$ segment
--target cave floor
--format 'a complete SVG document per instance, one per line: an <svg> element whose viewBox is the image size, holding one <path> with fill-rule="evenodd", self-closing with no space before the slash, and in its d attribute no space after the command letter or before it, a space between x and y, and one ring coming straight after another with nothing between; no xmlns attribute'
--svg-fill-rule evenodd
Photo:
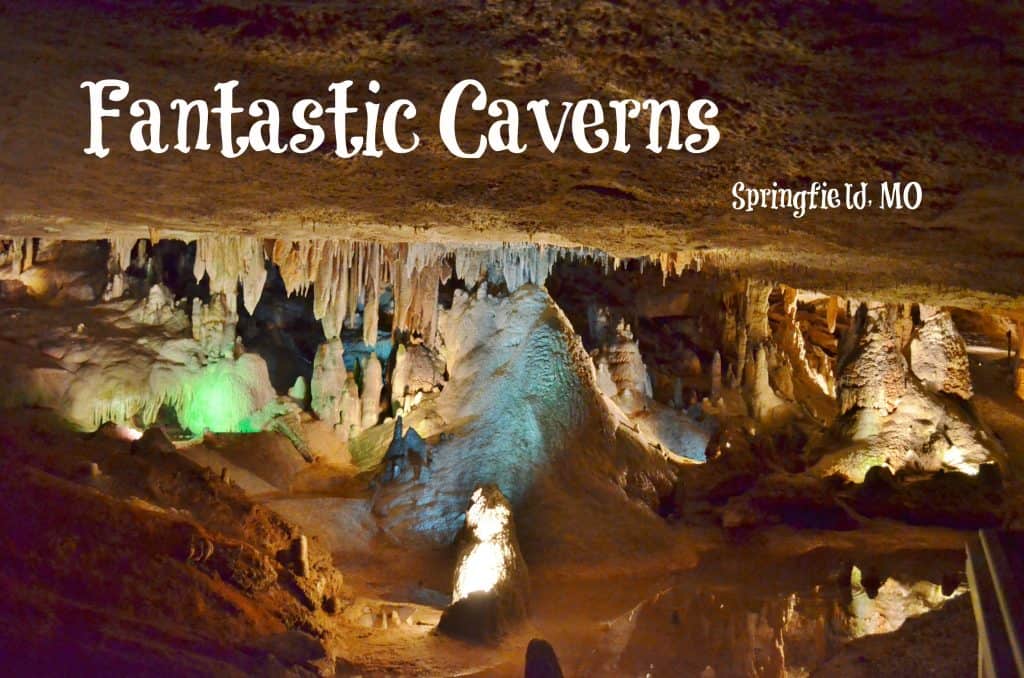
<svg viewBox="0 0 1024 678"><path fill-rule="evenodd" d="M495 647L478 647L440 636L432 630L447 597L452 562L448 553L405 549L369 529L368 501L351 468L325 465L297 473L295 489L258 495L253 502L270 508L328 549L349 590L347 611L335 617L318 616L311 623L337 660L339 674L521 675L523 651L530 637L543 637L553 644L568 675L697 675L704 666L718 664L720 676L746 661L771 661L773 642L784 639L787 656L804 652L808 669L833 666L828 675L852 675L898 651L922 668L951 676L973 660L974 622L960 600L921 618L944 617L945 640L930 648L913 642L908 630L862 638L844 647L830 632L842 599L839 573L851 564L908 582L937 581L962 569L965 532L873 520L848 532L796 530L780 525L727 536L718 527L677 524L672 530L701 553L697 566L663 557L584 554L595 562L582 576L545 562L531 569L532 615L528 624ZM213 533L232 531L222 515L226 506L249 501L237 484L226 488L216 472L199 470L183 457L153 461L129 453L129 443L99 434L86 438L59 429L38 410L7 411L0 424L4 452L6 521L19 506L43 495L63 505L64 531L11 529L10 559L3 565L5 588L22 588L4 600L4 648L17 647L26 632L45 639L59 633L69 654L106 666L120 666L130 646L136 667L151 661L203 670L214 660L236 670L252 670L253 651L281 633L278 615L287 604L284 592L248 602L217 576L160 555L159 544L131 541L167 519L183 519ZM249 439L251 471L289 473L281 457L287 450L264 433ZM239 536L258 544L274 514L259 512L261 520L244 519ZM381 625L380 611L415 609L416 623ZM226 605L230 626L207 608L210 596ZM85 515L97 501L108 507L111 522ZM98 478L82 473L82 464L91 458L105 470ZM864 619L883 628L896 606ZM181 478L192 470L204 481L185 492ZM126 510L138 524L127 529L117 512ZM179 609L194 605L202 614L191 618ZM25 575L43 561L43 571ZM221 441L219 455L232 445Z"/></svg>

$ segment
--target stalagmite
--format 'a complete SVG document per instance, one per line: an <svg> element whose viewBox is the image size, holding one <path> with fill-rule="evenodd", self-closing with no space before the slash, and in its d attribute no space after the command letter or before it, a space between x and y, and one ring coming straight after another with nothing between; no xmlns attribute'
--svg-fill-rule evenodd
<svg viewBox="0 0 1024 678"><path fill-rule="evenodd" d="M25 239L24 246L25 256L24 254L23 270L27 270L33 266L35 262L35 239L30 237Z"/></svg>
<svg viewBox="0 0 1024 678"><path fill-rule="evenodd" d="M830 296L827 301L826 310L826 322L828 333L835 333L839 310L838 301L836 297Z"/></svg>
<svg viewBox="0 0 1024 678"><path fill-rule="evenodd" d="M754 348L746 363L748 374L745 378L745 386L753 417L763 423L777 423L784 413L786 403L774 391L770 382L768 364L768 353L769 349L767 344L761 344Z"/></svg>
<svg viewBox="0 0 1024 678"><path fill-rule="evenodd" d="M980 430L970 411L951 405L948 399L938 397L931 385L911 378L910 368L902 353L897 328L907 309L891 305L861 305L849 331L851 336L844 339L837 383L840 416L835 431L852 442L849 447L825 456L814 469L822 475L839 473L860 483L871 466L886 466L895 471L904 468L928 472L950 467L971 474L977 473L980 464L990 461L1005 462L1005 455L998 444Z"/></svg>
<svg viewBox="0 0 1024 678"><path fill-rule="evenodd" d="M212 294L209 303L205 304L197 297L193 299L191 319L192 323L192 336L204 349L209 357L224 357L232 355L235 344L238 317L235 308L235 298L234 293L229 294Z"/></svg>
<svg viewBox="0 0 1024 678"><path fill-rule="evenodd" d="M314 357L313 372L311 383L311 408L318 418L331 425L337 425L341 420L341 396L344 391L347 377L344 361L344 349L341 340L335 337L320 345Z"/></svg>
<svg viewBox="0 0 1024 678"><path fill-rule="evenodd" d="M716 400L721 396L722 388L722 369L720 352L716 350L713 355L710 370L710 396L712 400Z"/></svg>
<svg viewBox="0 0 1024 678"><path fill-rule="evenodd" d="M131 312L133 320L143 325L163 325L173 322L185 322L183 312L175 303L173 293L165 286L161 284L156 284L151 286L146 298L139 303Z"/></svg>
<svg viewBox="0 0 1024 678"><path fill-rule="evenodd" d="M889 309L878 306L859 310L857 327L850 326L854 337L847 354L840 356L841 372L838 381L839 410L841 414L857 408L872 410L887 414L894 410L899 399L907 390L907 366L898 345L898 340L892 326Z"/></svg>
<svg viewBox="0 0 1024 678"><path fill-rule="evenodd" d="M651 381L630 327L621 319L616 329L615 341L596 350L592 355L597 373L598 385L604 393L613 399L627 414L641 411L646 408L647 401L652 395Z"/></svg>
<svg viewBox="0 0 1024 678"><path fill-rule="evenodd" d="M305 378L300 374L288 391L288 396L297 402L300 406L304 407L309 399L310 397L309 388Z"/></svg>
<svg viewBox="0 0 1024 678"><path fill-rule="evenodd" d="M360 395L361 405L361 431L377 425L380 414L380 399L383 386L383 377L381 364L375 354L370 354L366 359L363 374L363 387Z"/></svg>
<svg viewBox="0 0 1024 678"><path fill-rule="evenodd" d="M520 550L510 503L496 485L484 485L474 491L459 541L452 595L453 602L443 613L437 628L443 633L475 641L494 642L520 623L527 615L530 589L527 566Z"/></svg>
<svg viewBox="0 0 1024 678"><path fill-rule="evenodd" d="M356 381L352 374L347 375L340 400L340 432L343 439L347 439L352 435L359 432L362 423L361 410L361 402Z"/></svg>
<svg viewBox="0 0 1024 678"><path fill-rule="evenodd" d="M957 330L949 312L922 306L920 310L922 323L914 332L910 345L910 362L913 373L933 390L947 393L958 396L966 400L974 396L965 342Z"/></svg>
<svg viewBox="0 0 1024 678"><path fill-rule="evenodd" d="M1024 322L1017 322L1017 329L1018 345L1014 373L1014 382L1015 392L1018 398L1024 401Z"/></svg>
<svg viewBox="0 0 1024 678"><path fill-rule="evenodd" d="M684 409L683 388L682 380L678 377L673 378L673 387L672 406L676 409Z"/></svg>
<svg viewBox="0 0 1024 678"><path fill-rule="evenodd" d="M295 565L295 573L300 577L308 577L310 573L308 539L306 535L301 535L292 542L293 557Z"/></svg>
<svg viewBox="0 0 1024 678"><path fill-rule="evenodd" d="M408 374L407 351L406 346L400 344L395 351L395 365L392 372L391 387L391 394L392 408L398 413L402 410L402 406L406 392Z"/></svg>

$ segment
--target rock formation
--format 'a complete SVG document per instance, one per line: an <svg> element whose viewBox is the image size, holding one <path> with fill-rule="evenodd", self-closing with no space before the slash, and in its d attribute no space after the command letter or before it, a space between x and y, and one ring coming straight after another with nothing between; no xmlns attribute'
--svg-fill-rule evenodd
<svg viewBox="0 0 1024 678"><path fill-rule="evenodd" d="M407 401L417 394L429 392L444 383L445 366L443 359L425 344L399 344L396 349L394 366L391 379L391 394L392 406L395 412L408 410Z"/></svg>
<svg viewBox="0 0 1024 678"><path fill-rule="evenodd" d="M628 414L639 412L646 408L648 399L653 395L651 382L637 344L630 328L624 321L620 319L614 336L608 344L596 350L592 357L597 371L598 384L602 391L611 398Z"/></svg>
<svg viewBox="0 0 1024 678"><path fill-rule="evenodd" d="M495 642L526 618L529 604L529 581L526 563L520 550L510 504L495 485L485 485L475 490L465 516L465 525L458 539L452 603L443 613L438 628L443 633L480 642Z"/></svg>
<svg viewBox="0 0 1024 678"><path fill-rule="evenodd" d="M931 390L955 395L967 400L974 396L965 342L954 325L950 312L928 307L921 307L921 325L915 329L910 345L910 367L914 374Z"/></svg>
<svg viewBox="0 0 1024 678"><path fill-rule="evenodd" d="M848 448L826 456L815 468L822 474L837 472L860 482L871 466L886 466L893 470L935 471L945 467L977 474L980 464L993 460L1004 463L1005 456L997 442L991 440L977 424L972 413L914 375L901 349L900 320L906 316L902 308L875 304L861 306L844 344L844 351L839 360L838 397L840 416L836 424L842 435L851 441ZM950 371L936 372L934 359L925 361L922 356L946 356L942 347L956 345L950 338L959 336L947 330L918 332L918 338L941 338L934 344L920 344L917 350L926 375L944 374L941 386L945 387ZM935 330L943 327L940 320L935 320ZM960 381L958 396L966 392Z"/></svg>
<svg viewBox="0 0 1024 678"><path fill-rule="evenodd" d="M1024 401L1024 323L1018 323L1017 327L1018 345L1014 362L1014 386L1017 397Z"/></svg>
<svg viewBox="0 0 1024 678"><path fill-rule="evenodd" d="M360 401L361 417L360 426L362 430L376 425L380 416L381 406L381 394L383 387L383 372L381 364L375 354L371 354L364 360L362 379L362 389L360 393Z"/></svg>
<svg viewBox="0 0 1024 678"><path fill-rule="evenodd" d="M232 289L231 293L219 293L211 295L209 302L205 303L198 297L193 299L191 318L193 338L199 343L210 357L215 359L232 355L234 351L238 318L236 310L235 293Z"/></svg>
<svg viewBox="0 0 1024 678"><path fill-rule="evenodd" d="M311 386L311 408L318 418L332 426L341 422L342 412L341 402L348 376L344 361L344 349L340 338L334 337L319 346L314 359Z"/></svg>

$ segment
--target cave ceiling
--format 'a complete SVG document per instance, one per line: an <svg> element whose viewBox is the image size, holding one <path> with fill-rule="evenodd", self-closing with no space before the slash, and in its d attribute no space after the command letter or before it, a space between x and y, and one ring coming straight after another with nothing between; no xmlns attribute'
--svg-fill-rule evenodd
<svg viewBox="0 0 1024 678"><path fill-rule="evenodd" d="M399 3L184 3L23 2L0 7L0 71L4 84L0 110L0 235L63 238L234 233L262 236L367 238L380 240L525 241L601 248L619 257L690 251L712 266L852 296L870 294L1024 310L1024 201L1023 10L1013 4L898 2L687 3L659 8L643 2ZM403 96L417 102L422 147L409 155L340 159L331 154L251 153L229 160L215 153L133 153L127 145L127 115L105 127L112 153L102 160L82 153L89 136L87 95L81 81L117 77L131 82L132 98L207 98L218 81L240 79L239 98L291 102L310 96L326 99L330 82L351 79L361 95L370 78L383 83L382 100ZM435 123L443 97L454 83L469 76L483 82L490 97L528 99L710 98L719 105L720 144L707 154L630 152L587 155L568 145L550 154L524 123L525 154L489 153L479 160L456 159L441 145ZM765 186L776 180L787 183L900 180L921 182L927 195L918 211L811 212L797 221L783 212L738 213L730 208L732 183ZM466 118L467 127L482 131L487 118Z"/></svg>

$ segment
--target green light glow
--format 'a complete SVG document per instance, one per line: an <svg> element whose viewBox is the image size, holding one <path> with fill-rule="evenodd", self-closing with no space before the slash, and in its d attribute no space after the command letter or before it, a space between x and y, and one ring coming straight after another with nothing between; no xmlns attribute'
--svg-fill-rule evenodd
<svg viewBox="0 0 1024 678"><path fill-rule="evenodd" d="M178 422L194 434L199 435L208 430L212 432L241 432L246 433L259 431L251 418L256 407L249 387L236 362L224 361L206 366L192 379L177 410Z"/></svg>

